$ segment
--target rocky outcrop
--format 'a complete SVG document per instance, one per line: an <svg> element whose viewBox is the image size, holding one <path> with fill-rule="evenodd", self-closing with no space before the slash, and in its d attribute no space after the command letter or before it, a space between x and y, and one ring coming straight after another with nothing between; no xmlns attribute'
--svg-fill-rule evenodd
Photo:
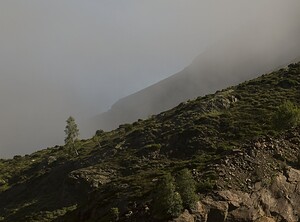
<svg viewBox="0 0 300 222"><path fill-rule="evenodd" d="M263 187L260 183L256 184L255 189L251 192L245 192L237 190L227 190L217 191L212 194L203 197L197 204L196 210L192 213L194 220L192 221L215 222L233 221L236 222L252 221L259 222L276 222L278 221L295 222L300 220L300 171L290 167L287 171L276 176L268 187ZM187 222L191 221L191 214L185 211L176 221L182 221Z"/></svg>
<svg viewBox="0 0 300 222"><path fill-rule="evenodd" d="M190 214L188 210L185 210L178 218L173 221L176 222L194 222L194 216Z"/></svg>
<svg viewBox="0 0 300 222"><path fill-rule="evenodd" d="M79 190L82 189L95 189L111 181L111 179L115 174L116 173L112 170L106 170L100 169L96 167L87 167L89 168L85 168L73 171L68 175L68 180L67 178L68 183Z"/></svg>
<svg viewBox="0 0 300 222"><path fill-rule="evenodd" d="M195 211L191 212L195 221L208 222L212 221L221 222L226 221L231 222L246 222L250 221L259 222L295 222L300 221L300 171L297 158L299 156L300 134L300 127L283 133L275 139L270 137L265 137L250 141L240 147L230 151L218 162L207 166L218 174L218 178L216 182L217 189L212 193L203 195L198 203ZM193 173L196 179L201 180L201 173L195 170Z"/></svg>

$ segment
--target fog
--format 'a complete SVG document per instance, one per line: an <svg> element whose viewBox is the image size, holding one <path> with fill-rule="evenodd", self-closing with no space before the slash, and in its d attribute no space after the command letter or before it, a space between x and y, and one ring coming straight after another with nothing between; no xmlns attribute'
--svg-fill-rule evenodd
<svg viewBox="0 0 300 222"><path fill-rule="evenodd" d="M128 0L124 1L94 0L28 0L24 1L14 0L0 0L0 118L0 158L12 157L13 155L30 153L36 150L59 144L63 144L65 121L70 115L74 116L78 123L83 138L92 134L91 130L85 123L92 117L107 110L119 99L153 84L181 70L188 65L199 55L210 47L240 31L249 27L255 32L262 29L267 25L284 33L282 36L265 36L267 44L274 38L290 38L295 42L295 35L299 33L300 0L259 0L255 1L237 0L191 0L187 1L177 0ZM230 51L226 56L230 57Z"/></svg>

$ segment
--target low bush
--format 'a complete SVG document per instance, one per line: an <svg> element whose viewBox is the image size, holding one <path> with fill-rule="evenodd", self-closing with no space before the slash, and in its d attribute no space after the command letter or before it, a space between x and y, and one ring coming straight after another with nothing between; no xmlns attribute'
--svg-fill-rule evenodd
<svg viewBox="0 0 300 222"><path fill-rule="evenodd" d="M289 101L287 101L280 106L279 106L277 111L274 113L273 118L273 124L275 129L279 131L279 130L283 130L291 128L296 126L299 125L300 121L300 111L299 107L298 107L291 102Z"/></svg>

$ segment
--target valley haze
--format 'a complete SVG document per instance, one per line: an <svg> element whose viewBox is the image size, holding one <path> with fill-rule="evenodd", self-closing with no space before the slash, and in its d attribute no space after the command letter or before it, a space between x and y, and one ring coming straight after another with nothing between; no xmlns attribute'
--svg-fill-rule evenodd
<svg viewBox="0 0 300 222"><path fill-rule="evenodd" d="M74 116L79 125L82 137L88 137L95 133L96 129L116 127L121 122L134 121L137 116L101 124L98 115L119 105L111 106L118 100L136 92L130 100L133 104L124 99L116 104L125 103L117 112L126 113L123 107L129 106L128 112L133 113L132 107L137 108L136 114L142 117L170 108L181 101L211 92L253 77L259 74L276 69L300 58L300 0L272 0L250 1L233 0L219 1L178 0L154 1L129 0L125 1L96 1L64 0L43 1L35 0L26 1L4 0L0 2L0 28L1 32L0 43L0 158L8 158L14 155L30 153L38 149L59 144L63 144L65 121L70 115ZM157 97L165 98L158 103ZM143 94L148 98L142 97L134 97ZM194 88L190 85L191 81L195 84ZM167 91L171 85L173 91ZM198 82L193 82L195 75ZM169 94L165 92L177 92Z"/></svg>

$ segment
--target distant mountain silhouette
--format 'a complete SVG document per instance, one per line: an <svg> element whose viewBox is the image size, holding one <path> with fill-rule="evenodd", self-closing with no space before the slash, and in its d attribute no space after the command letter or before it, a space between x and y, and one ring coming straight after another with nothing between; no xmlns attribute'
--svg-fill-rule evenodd
<svg viewBox="0 0 300 222"><path fill-rule="evenodd" d="M159 113L172 107L186 100L191 99L197 96L215 92L216 90L239 83L245 80L255 77L260 73L265 73L277 69L279 65L284 66L300 57L300 31L298 25L294 28L288 27L287 30L277 30L275 26L261 28L253 27L241 30L239 34L218 43L213 46L200 55L187 67L178 73L138 92L121 99L114 104L110 110L95 117L92 121L96 124L95 128L107 130L115 128L120 124L132 122L140 118L144 118L150 115Z"/></svg>

